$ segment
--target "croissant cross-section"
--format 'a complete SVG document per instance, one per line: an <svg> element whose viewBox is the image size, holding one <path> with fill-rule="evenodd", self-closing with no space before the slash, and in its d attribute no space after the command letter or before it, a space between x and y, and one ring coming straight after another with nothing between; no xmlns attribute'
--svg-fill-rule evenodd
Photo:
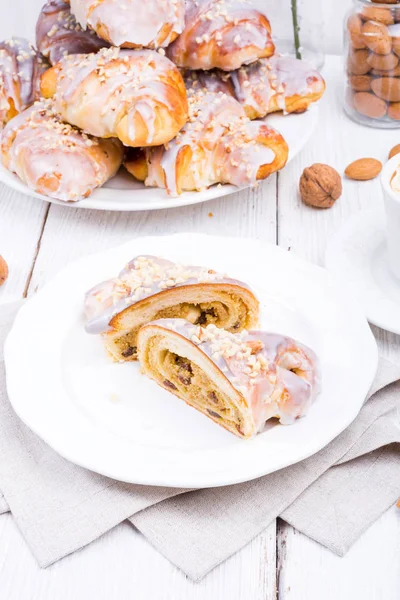
<svg viewBox="0 0 400 600"><path fill-rule="evenodd" d="M182 265L161 258L150 256L139 256L131 261L117 277L99 284L88 292L85 299L86 327L87 332L93 334L102 334L107 350L116 361L137 360L137 337L140 327L152 320L167 317L178 317L197 324L215 324L230 331L240 331L245 328L255 327L258 321L259 305L258 300L246 284L208 268Z"/></svg>
<svg viewBox="0 0 400 600"><path fill-rule="evenodd" d="M319 391L319 374L318 359L312 350L285 336L257 331L232 334L211 324L205 327L195 326L180 319L161 319L148 324L141 329L138 336L138 353L143 373L153 379L166 390L174 394L218 424L241 438L250 438L262 431L267 420L277 417L283 425L293 424L298 418L307 414Z"/></svg>

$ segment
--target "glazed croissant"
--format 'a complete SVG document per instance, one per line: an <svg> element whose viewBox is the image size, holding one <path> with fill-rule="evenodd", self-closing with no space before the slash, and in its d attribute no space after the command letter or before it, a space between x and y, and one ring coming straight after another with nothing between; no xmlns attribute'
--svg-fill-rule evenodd
<svg viewBox="0 0 400 600"><path fill-rule="evenodd" d="M77 20L85 30L89 26L97 35L112 45L128 48L142 47L154 49L168 46L184 30L185 8L184 0L70 0L71 9Z"/></svg>
<svg viewBox="0 0 400 600"><path fill-rule="evenodd" d="M84 30L77 22L71 12L69 4L63 0L50 0L42 7L36 27L36 44L39 51L54 65L58 62L65 56L71 54L86 54L99 51L102 48L108 46L107 42L101 39L91 30Z"/></svg>
<svg viewBox="0 0 400 600"><path fill-rule="evenodd" d="M171 61L157 52L149 50L122 50L118 48L102 49L98 54L68 56L43 76L41 89L44 97L48 98L54 96L56 108L65 121L80 128L86 132L97 137L117 137L127 146L137 147L163 144L173 139L186 122L188 114L186 89L181 74Z"/></svg>
<svg viewBox="0 0 400 600"><path fill-rule="evenodd" d="M12 118L33 104L40 96L40 78L42 74L49 66L43 58L28 41L22 38L14 38L0 43L0 129Z"/></svg>
<svg viewBox="0 0 400 600"><path fill-rule="evenodd" d="M85 297L86 331L92 334L102 334L108 352L117 361L137 360L137 337L140 327L152 320L166 316L183 318L190 322L203 325L213 323L224 329L235 332L257 325L259 310L258 300L246 284L210 269L202 267L180 265L159 257L147 256L140 256L130 261L118 277L101 283L88 292Z"/></svg>
<svg viewBox="0 0 400 600"><path fill-rule="evenodd" d="M123 148L121 143L115 139L103 140L93 138L62 122L55 109L53 102L41 100L10 121L4 129L1 141L2 162L8 170L18 175L23 182L32 190L40 194L63 201L77 201L90 195L95 188L102 185L118 171L123 157Z"/></svg>
<svg viewBox="0 0 400 600"><path fill-rule="evenodd" d="M274 56L268 59L262 59L252 64L228 73L217 70L207 72L189 71L185 72L185 82L188 87L196 88L203 87L211 91L222 91L236 98L243 106L249 118L253 119L262 118L271 113L282 110L286 114L304 112L314 102L318 101L322 96L325 90L325 83L319 72L306 62L289 57Z"/></svg>
<svg viewBox="0 0 400 600"><path fill-rule="evenodd" d="M275 47L272 41L270 23L264 15L250 5L247 0L186 0L186 25L184 31L174 43L169 47L167 52L170 59L181 68L200 69L206 70L217 68L228 71L237 69L244 64L249 64L262 57L271 57L274 53Z"/></svg>
<svg viewBox="0 0 400 600"><path fill-rule="evenodd" d="M291 339L280 335L257 331L233 334L218 328L212 324L205 327L195 326L180 319L160 319L145 325L138 333L138 353L143 373L227 430L242 438L251 438L262 430L267 420L277 417L282 424L289 425L307 413L319 391L319 367L317 358L313 351Z"/></svg>
<svg viewBox="0 0 400 600"><path fill-rule="evenodd" d="M221 92L214 93L203 89L189 91L189 122L171 143L155 148L128 153L125 165L128 171L139 180L144 181L147 186L165 188L170 195L176 195L184 191L202 190L217 183L230 183L240 187L252 185L285 166L288 156L288 146L280 134L261 121L250 121L241 105L232 97Z"/></svg>

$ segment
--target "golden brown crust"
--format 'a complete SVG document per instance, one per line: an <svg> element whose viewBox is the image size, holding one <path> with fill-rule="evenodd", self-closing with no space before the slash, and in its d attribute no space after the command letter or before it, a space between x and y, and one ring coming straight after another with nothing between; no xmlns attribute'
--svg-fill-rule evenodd
<svg viewBox="0 0 400 600"><path fill-rule="evenodd" d="M157 146L173 139L186 122L188 111L186 89L181 75L176 67L168 59L153 51L108 49L102 51L96 55L80 56L72 56L65 59L43 76L40 89L45 98L55 97L57 107L64 120L98 137L118 137L127 147ZM116 89L121 89L120 96L116 93Z"/></svg>

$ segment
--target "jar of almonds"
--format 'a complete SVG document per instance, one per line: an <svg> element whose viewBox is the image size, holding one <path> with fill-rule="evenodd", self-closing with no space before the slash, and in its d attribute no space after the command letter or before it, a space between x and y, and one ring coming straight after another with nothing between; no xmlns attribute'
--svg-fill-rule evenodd
<svg viewBox="0 0 400 600"><path fill-rule="evenodd" d="M400 127L400 0L388 0L384 3L380 0L353 0L353 7L345 22L345 54L346 74L345 107L346 113L354 120L362 124L382 128L393 128Z"/></svg>

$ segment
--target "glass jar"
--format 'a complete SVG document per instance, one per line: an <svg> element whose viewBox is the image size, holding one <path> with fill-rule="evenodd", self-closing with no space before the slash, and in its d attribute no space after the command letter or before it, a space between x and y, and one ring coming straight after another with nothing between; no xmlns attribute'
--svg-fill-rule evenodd
<svg viewBox="0 0 400 600"><path fill-rule="evenodd" d="M323 47L323 24L321 2L311 2L309 0L257 0L252 0L251 4L256 6L261 12L265 13L271 24L273 39L279 54L295 56L308 61L317 69L322 68L325 59Z"/></svg>
<svg viewBox="0 0 400 600"><path fill-rule="evenodd" d="M379 128L400 128L400 0L385 4L378 0L353 0L353 8L345 18L345 57L346 79L344 104L347 115L358 123Z"/></svg>

